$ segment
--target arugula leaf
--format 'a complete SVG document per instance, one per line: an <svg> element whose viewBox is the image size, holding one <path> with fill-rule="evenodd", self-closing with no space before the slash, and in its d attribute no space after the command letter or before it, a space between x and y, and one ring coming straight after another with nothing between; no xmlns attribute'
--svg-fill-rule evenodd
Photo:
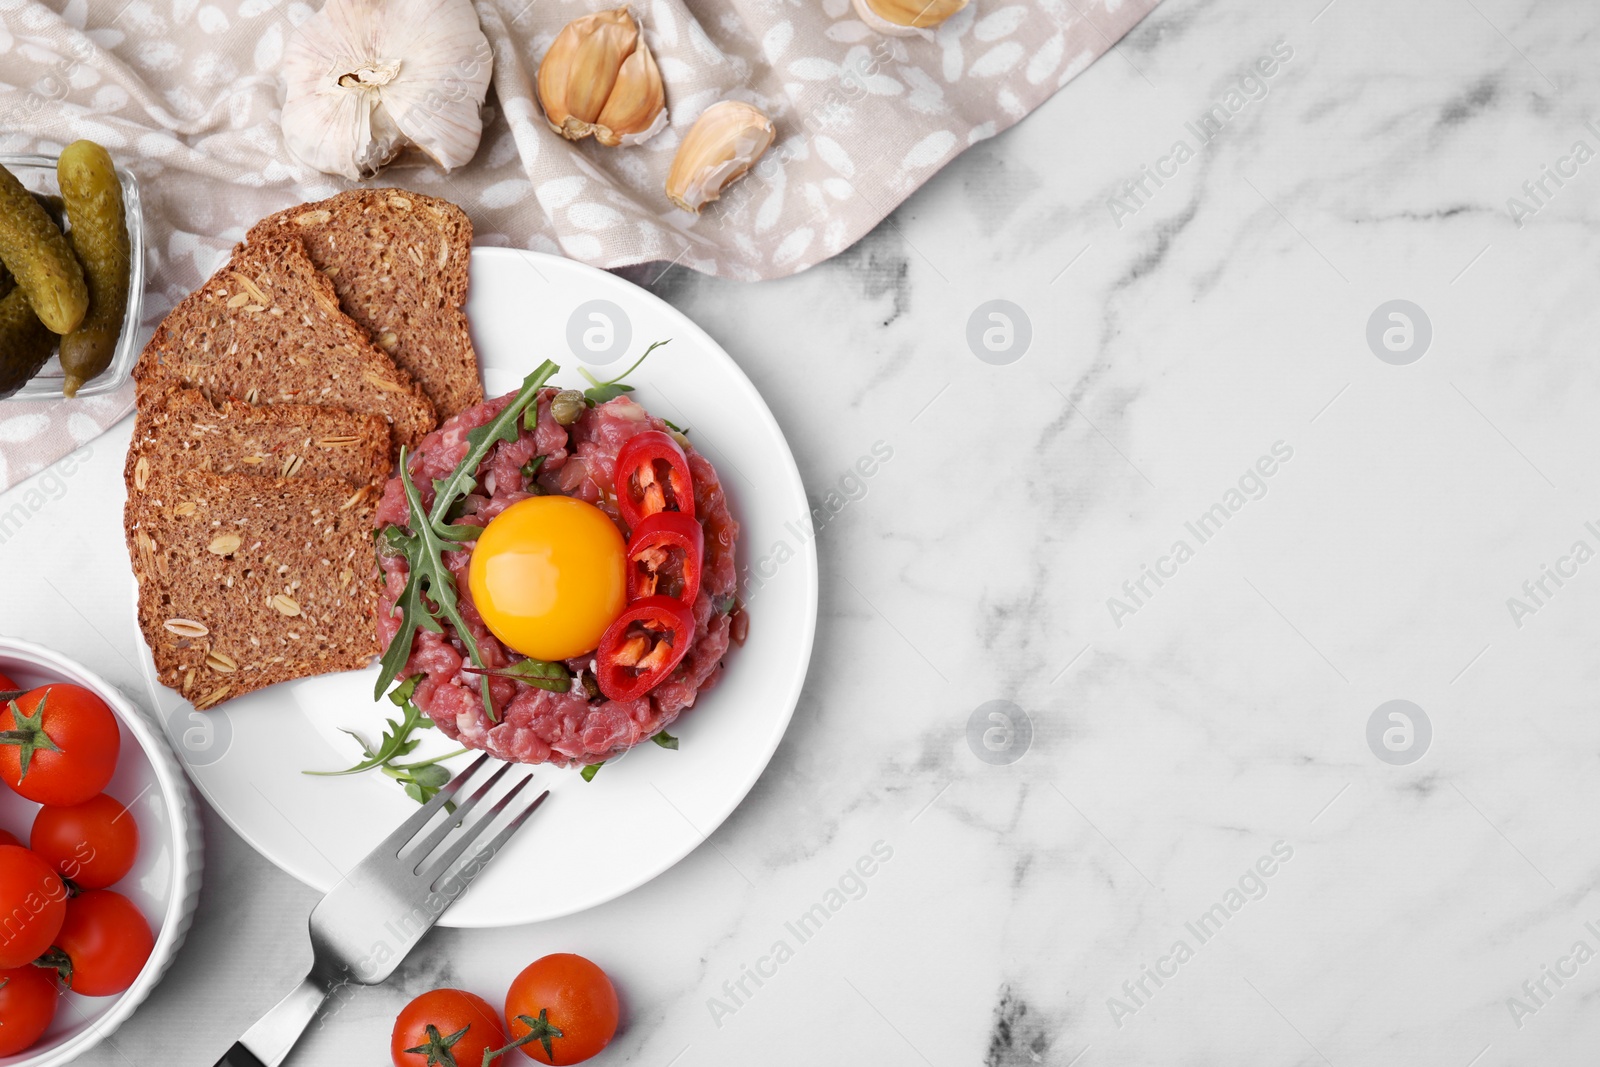
<svg viewBox="0 0 1600 1067"><path fill-rule="evenodd" d="M677 750L679 746L678 739L669 734L664 729L652 737L652 740L661 747L672 750Z"/></svg>
<svg viewBox="0 0 1600 1067"><path fill-rule="evenodd" d="M407 500L416 551L409 561L413 572L423 571L428 583L428 591L436 604L435 621L441 615L450 622L457 637L467 649L470 661L475 666L483 666L481 652L459 609L459 601L454 579L443 559L443 552L447 550L435 527L424 515L419 495L408 473L402 448L400 475ZM482 681L482 692L486 714L491 722L497 722L486 676Z"/></svg>
<svg viewBox="0 0 1600 1067"><path fill-rule="evenodd" d="M600 769L604 764L605 760L600 763L585 766L581 772L581 777L587 782L591 782Z"/></svg>
<svg viewBox="0 0 1600 1067"><path fill-rule="evenodd" d="M408 677L401 685L388 695L389 701L402 709L409 703L422 676L421 674Z"/></svg>
<svg viewBox="0 0 1600 1067"><path fill-rule="evenodd" d="M401 767L383 766L382 772L400 782L407 794L420 804L424 804L435 796L451 779L450 771L435 761L424 761L423 763ZM465 753L465 748L439 759L447 759ZM446 805L453 811L454 805Z"/></svg>
<svg viewBox="0 0 1600 1067"><path fill-rule="evenodd" d="M391 525L382 535L385 545L402 553L408 562L407 583L396 603L401 620L399 629L380 659L380 674L375 689L376 700L397 677L408 660L416 631L420 627L438 633L444 632L440 618L448 620L467 649L472 663L481 667L482 661L476 640L461 617L454 579L443 560L444 541L424 514L419 496L409 474L406 452L402 447L400 459L400 477L408 504L410 533ZM491 720L496 721L486 679L483 686L486 712Z"/></svg>
<svg viewBox="0 0 1600 1067"><path fill-rule="evenodd" d="M585 368L579 367L580 374L591 383L591 388L584 390L584 395L591 406L606 402L624 393L633 391L633 386L620 383L634 370L657 348L670 343L670 339L652 343L639 358L626 370L615 378L604 382L599 381Z"/></svg>
<svg viewBox="0 0 1600 1067"><path fill-rule="evenodd" d="M415 635L419 627L438 634L444 631L423 594L430 577L416 562L420 555L418 537L406 533L400 526L388 526L379 534L383 545L393 552L404 556L408 562L407 582L395 604L400 620L399 628L380 659L380 674L375 686L374 699L382 697L409 659ZM401 467L404 472L404 452L402 448Z"/></svg>
<svg viewBox="0 0 1600 1067"><path fill-rule="evenodd" d="M512 401L491 421L469 432L467 436L468 451L449 476L435 482L436 495L428 521L437 528L446 522L448 513L457 500L476 487L476 470L495 443L514 442L518 435L518 419L536 400L538 391L561 368L553 362L546 360L526 377Z"/></svg>
<svg viewBox="0 0 1600 1067"><path fill-rule="evenodd" d="M469 751L464 748L436 757L411 763L394 762L415 750L421 740L413 735L418 731L434 728L434 723L415 706L410 699L421 676L417 675L407 679L388 696L391 701L402 709L402 720L387 719L388 728L375 751L358 732L343 730L360 744L364 759L346 770L330 772L306 771L302 773L315 776L341 776L359 773L376 768L401 783L407 794L420 803L428 802L452 778L449 770L440 764ZM447 809L454 812L454 804L447 804Z"/></svg>
<svg viewBox="0 0 1600 1067"><path fill-rule="evenodd" d="M455 522L464 516L467 502L464 495L456 499L442 518L442 523L446 524ZM462 492L469 492L476 487L476 478L470 478ZM440 491L445 479L433 479L433 486L436 494Z"/></svg>
<svg viewBox="0 0 1600 1067"><path fill-rule="evenodd" d="M461 543L477 540L482 534L485 527L468 523L448 523L440 527L436 527L434 532L443 540Z"/></svg>
<svg viewBox="0 0 1600 1067"><path fill-rule="evenodd" d="M501 668L463 668L464 672L511 679L556 693L565 693L570 691L572 685L570 672L564 664L528 657Z"/></svg>
<svg viewBox="0 0 1600 1067"><path fill-rule="evenodd" d="M681 428L669 420L663 417L662 420L665 425L671 430L678 433L686 435L689 432L687 428Z"/></svg>
<svg viewBox="0 0 1600 1067"><path fill-rule="evenodd" d="M409 700L420 676L412 676L390 694L389 699L401 709L402 717L400 721L391 718L386 720L389 728L383 735L377 748L373 749L360 734L350 730L342 730L360 743L366 758L350 768L339 771L303 771L304 774L315 776L343 776L359 773L390 762L413 751L420 741L411 736L418 729L432 729L434 724Z"/></svg>
<svg viewBox="0 0 1600 1067"><path fill-rule="evenodd" d="M584 391L586 399L592 406L604 403L625 393L633 391L634 386L612 382L598 384Z"/></svg>

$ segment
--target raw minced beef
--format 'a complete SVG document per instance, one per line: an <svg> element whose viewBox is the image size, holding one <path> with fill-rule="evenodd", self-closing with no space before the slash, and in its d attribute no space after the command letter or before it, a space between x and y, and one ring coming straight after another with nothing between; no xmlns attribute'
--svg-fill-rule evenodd
<svg viewBox="0 0 1600 1067"><path fill-rule="evenodd" d="M444 635L418 629L402 676L422 675L412 699L450 737L502 759L524 763L591 764L611 758L665 729L719 678L730 637L731 615L722 610L736 592L735 546L739 528L731 516L715 470L691 445L683 444L694 482L696 516L706 534L701 587L694 609L696 628L691 649L673 673L644 697L631 701L590 700L576 679L580 671L593 678L592 653L566 661L576 680L569 693L554 693L507 678L489 678L498 723L485 713L479 676L462 672L467 652L446 621ZM617 513L612 478L618 449L635 433L668 427L625 395L590 409L570 428L559 425L549 411L555 388L538 393L536 428L495 446L477 471L478 488L465 498L460 522L484 525L511 504L531 496L521 469L537 456L545 457L535 479L541 493L570 496L596 505L627 532ZM511 393L463 411L426 436L408 460L408 471L426 509L432 506L434 480L446 477L467 453L467 433L493 419L513 399ZM485 667L503 667L524 657L501 644L484 626L466 582L470 547L444 555L456 581L461 614L476 639ZM407 580L408 567L404 557L382 555L385 586L378 622L380 643L386 648L400 626L393 607ZM404 490L397 476L388 482L374 520L378 526L408 523Z"/></svg>

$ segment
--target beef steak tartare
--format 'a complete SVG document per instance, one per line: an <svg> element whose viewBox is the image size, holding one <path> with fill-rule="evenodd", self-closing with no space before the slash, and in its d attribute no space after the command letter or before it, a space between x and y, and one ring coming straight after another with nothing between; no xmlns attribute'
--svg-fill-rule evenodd
<svg viewBox="0 0 1600 1067"><path fill-rule="evenodd" d="M419 676L412 700L444 733L464 745L513 762L588 765L605 761L661 732L718 680L738 611L734 554L739 528L730 513L715 469L683 436L624 394L587 408L567 426L557 420L551 406L559 391L548 386L538 391L532 430L520 419L516 439L495 442L475 471L475 486L452 512L456 524L484 526L514 503L540 495L562 495L596 505L627 535L613 479L619 451L630 438L648 431L668 431L682 448L693 483L693 516L705 535L699 587L692 605L694 632L687 652L670 673L644 695L630 700L607 700L595 681L596 663L593 651L564 661L573 678L567 692L558 692L503 675L486 675L494 714L484 708L483 674L472 672L467 645L447 621L441 634L417 628L401 677ZM405 464L424 510L434 505L435 479L446 479L469 454L468 433L493 421L517 395L508 394L464 410L427 435ZM507 668L525 658L492 635L472 599L467 575L475 540L449 545L442 558L455 580L460 616L474 639L484 669ZM380 561L386 581L378 618L379 642L386 648L402 628L396 608L410 574L406 555L383 552L380 538ZM376 526L407 526L410 513L401 477L390 478L375 516Z"/></svg>

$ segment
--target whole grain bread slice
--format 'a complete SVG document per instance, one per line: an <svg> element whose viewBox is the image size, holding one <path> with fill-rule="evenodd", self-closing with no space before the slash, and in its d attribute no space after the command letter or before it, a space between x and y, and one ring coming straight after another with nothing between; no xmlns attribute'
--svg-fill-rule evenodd
<svg viewBox="0 0 1600 1067"><path fill-rule="evenodd" d="M391 434L383 417L309 405L286 404L254 406L230 399L215 406L196 390L177 388L159 396L147 396L140 405L125 465L125 480L130 487L141 488L156 467L196 468L220 474L236 473L270 477L338 478L355 489L384 479L390 470Z"/></svg>
<svg viewBox="0 0 1600 1067"><path fill-rule="evenodd" d="M320 202L305 204L267 217L250 230L246 240L253 243L291 234L301 237L315 266L331 279L341 305L424 389L442 420L484 400L481 381L463 307L467 299L472 223L464 211L447 201L395 188L351 190Z"/></svg>
<svg viewBox="0 0 1600 1067"><path fill-rule="evenodd" d="M308 404L382 416L391 424L396 445L414 446L435 424L434 408L415 381L370 341L364 330L341 311L330 280L315 268L299 238L287 235L237 248L229 262L168 315L142 352L135 370L141 404L174 386L197 388L213 401L235 398L253 404Z"/></svg>
<svg viewBox="0 0 1600 1067"><path fill-rule="evenodd" d="M162 682L204 709L280 681L366 666L378 651L375 624L379 590L371 536L371 515L379 494L374 486L354 490L340 479L275 479L163 467L153 472L142 490L130 486L124 527L139 589L138 618Z"/></svg>

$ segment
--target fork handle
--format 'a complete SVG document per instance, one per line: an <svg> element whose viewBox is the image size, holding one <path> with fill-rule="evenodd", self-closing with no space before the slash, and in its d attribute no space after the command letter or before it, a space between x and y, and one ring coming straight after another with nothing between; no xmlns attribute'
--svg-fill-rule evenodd
<svg viewBox="0 0 1600 1067"><path fill-rule="evenodd" d="M252 1026L239 1041L232 1046L214 1067L280 1067L327 997L324 987L309 976L301 984Z"/></svg>
<svg viewBox="0 0 1600 1067"><path fill-rule="evenodd" d="M264 1067L260 1060L240 1043L236 1042L218 1062L215 1067Z"/></svg>

